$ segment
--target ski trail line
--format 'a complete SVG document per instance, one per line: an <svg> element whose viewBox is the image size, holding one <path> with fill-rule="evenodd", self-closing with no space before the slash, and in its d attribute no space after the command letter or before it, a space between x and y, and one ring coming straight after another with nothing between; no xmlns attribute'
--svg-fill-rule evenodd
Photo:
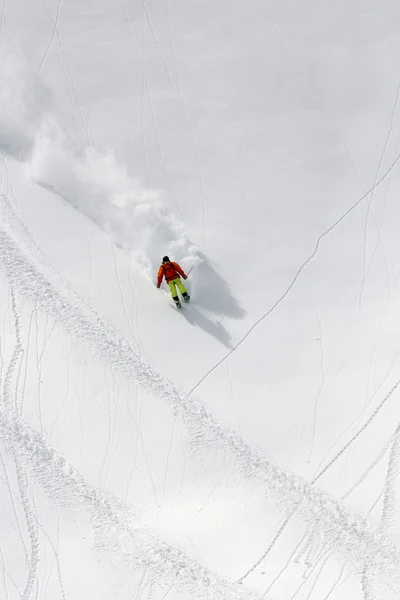
<svg viewBox="0 0 400 600"><path fill-rule="evenodd" d="M276 310L294 287L298 279L309 263L314 259L318 252L322 241L327 236L356 209L390 174L400 160L400 153L381 178L366 192L343 214L327 229L317 238L313 252L309 256L300 266L291 282L285 291L275 302L269 310L254 323L246 333L230 351L224 356L208 371L205 374L189 392L191 394L215 371L238 349L258 326L261 323Z"/></svg>
<svg viewBox="0 0 400 600"><path fill-rule="evenodd" d="M357 439L365 431L394 393L400 385L400 379L395 384L389 391L369 418L364 424L330 461L311 481L310 486L314 486L317 482ZM243 582L266 558L275 545L292 518L297 512L298 507L294 507L292 512L288 516L270 543L266 551L261 556L246 572L238 581ZM345 496L341 498L341 503L359 484L368 473L368 469L364 474ZM396 440L396 432L392 438ZM388 477L385 486L385 488L388 484ZM371 469L375 466L372 462ZM397 432L400 427L400 424L396 430ZM396 456L396 462L397 460L397 453Z"/></svg>
<svg viewBox="0 0 400 600"><path fill-rule="evenodd" d="M88 344L99 359L114 367L122 376L142 386L170 404L172 410L188 428L193 445L201 449L213 446L217 450L227 455L244 477L265 487L278 506L290 513L295 510L312 530L318 530L321 540L329 543L333 537L335 545L334 551L361 570L367 557L375 578L387 581L400 592L400 552L391 539L382 531L375 531L363 518L300 478L287 473L275 465L257 449L246 444L237 433L228 429L198 400L177 389L174 384L160 376L111 326L75 295L70 298L57 290L45 276L27 258L2 224L0 228L0 268L22 297L35 303L38 308L46 312L68 333Z"/></svg>
<svg viewBox="0 0 400 600"><path fill-rule="evenodd" d="M138 523L132 511L110 495L104 494L88 485L78 471L72 466L37 433L18 417L10 417L1 409L0 414L0 436L9 451L13 452L17 446L19 456L25 465L29 466L48 495L59 505L70 511L78 511L80 516L86 515L90 519L102 549L117 558L132 569L132 565L151 571L153 581L169 585L177 582L198 599L211 600L257 600L257 596L248 590L239 587L210 572L205 566L185 553L182 549L162 540L148 528Z"/></svg>
<svg viewBox="0 0 400 600"><path fill-rule="evenodd" d="M19 448L12 444L10 448L10 453L13 459L15 467L19 496L23 510L30 541L30 555L28 559L28 571L27 578L22 596L22 600L30 600L38 577L39 553L39 542L37 517L30 496L31 496L29 482L20 455ZM14 351L5 376L2 392L3 400L3 409L16 417L18 413L16 401L13 400L13 392L15 388L18 365L23 354L23 350L21 342L21 336L20 319L16 304L14 288L11 288L11 303L14 322L14 327L16 339Z"/></svg>
<svg viewBox="0 0 400 600"><path fill-rule="evenodd" d="M388 533L395 529L397 513L398 513L398 494L399 490L398 475L400 468L400 424L399 424L394 435L394 440L392 444L384 487L384 497L382 515L382 529Z"/></svg>
<svg viewBox="0 0 400 600"><path fill-rule="evenodd" d="M301 546L304 542L305 538L307 534L305 534L297 544L294 549L291 553L285 564L269 585L268 589L264 592L263 596L265 597L280 578L288 568L293 559Z"/></svg>
<svg viewBox="0 0 400 600"><path fill-rule="evenodd" d="M315 484L330 468L359 437L368 427L375 418L400 385L400 378L392 387L362 427L360 427L357 431L347 443L337 453L321 471L312 479L311 484Z"/></svg>

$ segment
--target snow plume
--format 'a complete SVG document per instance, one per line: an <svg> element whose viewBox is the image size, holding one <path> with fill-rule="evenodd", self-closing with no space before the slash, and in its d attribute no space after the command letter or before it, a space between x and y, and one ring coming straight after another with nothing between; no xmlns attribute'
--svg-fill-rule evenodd
<svg viewBox="0 0 400 600"><path fill-rule="evenodd" d="M198 250L188 239L181 224L169 212L159 192L145 189L138 181L130 177L125 166L121 165L112 152L102 152L90 147L76 147L54 120L49 118L37 133L31 158L27 166L30 174L35 181L44 187L49 188L95 222L109 234L115 244L131 254L146 273L154 279L154 274L164 254L170 254L187 269L194 265L200 258Z"/></svg>
<svg viewBox="0 0 400 600"><path fill-rule="evenodd" d="M211 313L232 318L242 318L245 313L231 292L229 287L203 252L191 242L182 224L169 209L160 192L144 188L140 181L132 178L125 166L120 164L112 152L100 151L92 147L78 144L70 138L57 119L50 101L50 94L20 53L9 49L3 44L0 48L0 60L2 64L0 75L0 149L24 163L29 176L41 186L51 190L93 221L108 234L114 243L132 256L140 268L153 282L162 257L167 254L180 263L185 271L200 265L196 272L196 285L190 290L196 294L196 305ZM192 311L193 322L222 341L225 345L229 345L229 336L220 323L215 324L201 313ZM211 296L208 292L211 284L214 292Z"/></svg>
<svg viewBox="0 0 400 600"><path fill-rule="evenodd" d="M0 75L0 149L20 160L27 160L33 149L37 133L50 109L50 93L42 84L38 76L29 66L22 54L14 48L10 49L6 43L0 42L0 60L1 64Z"/></svg>
<svg viewBox="0 0 400 600"><path fill-rule="evenodd" d="M196 306L218 315L233 318L243 318L245 312L232 294L228 285L218 273L209 258L191 242L180 223L162 200L160 192L145 189L138 181L129 176L127 168L119 163L112 152L102 153L91 147L76 147L54 120L49 117L36 135L35 144L27 168L31 177L41 186L50 189L92 220L109 235L115 244L133 256L143 272L154 281L162 257L167 254L180 263L186 272L196 266L196 278L191 290L196 296ZM215 324L199 312L192 314L194 323L229 346L229 335L220 323ZM214 294L208 293L211 288Z"/></svg>
<svg viewBox="0 0 400 600"><path fill-rule="evenodd" d="M90 147L77 144L68 136L58 121L50 101L52 96L20 51L4 42L0 44L0 150L25 163L29 175L39 184L53 191L91 219L110 236L115 244L133 255L143 270L154 279L154 274L163 255L170 254L188 269L201 260L199 251L189 240L181 224L169 211L166 203L162 201L160 192L146 189L136 180L129 176L127 168L119 163L112 151L102 152Z"/></svg>

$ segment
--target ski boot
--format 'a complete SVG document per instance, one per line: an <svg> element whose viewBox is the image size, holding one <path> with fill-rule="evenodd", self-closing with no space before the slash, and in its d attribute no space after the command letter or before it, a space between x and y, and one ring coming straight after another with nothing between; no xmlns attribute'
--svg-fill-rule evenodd
<svg viewBox="0 0 400 600"><path fill-rule="evenodd" d="M181 308L181 304L178 297L176 296L177 297L173 297L173 299L177 307L177 308Z"/></svg>
<svg viewBox="0 0 400 600"><path fill-rule="evenodd" d="M186 292L182 294L184 300L187 304L190 300L190 296L186 293L188 292Z"/></svg>

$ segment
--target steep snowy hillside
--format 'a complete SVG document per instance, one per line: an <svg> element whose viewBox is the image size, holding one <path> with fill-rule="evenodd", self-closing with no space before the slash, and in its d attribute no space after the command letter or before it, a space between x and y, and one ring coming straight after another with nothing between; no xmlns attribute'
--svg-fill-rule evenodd
<svg viewBox="0 0 400 600"><path fill-rule="evenodd" d="M400 593L399 227L400 145L399 97L400 9L393 0L369 0L363 3L280 0L251 2L94 0L4 0L0 8L0 286L0 360L1 382L0 437L0 598L31 600L279 599L318 600L394 600ZM165 253L184 268L192 301L176 309L165 284L156 289L157 270Z"/></svg>

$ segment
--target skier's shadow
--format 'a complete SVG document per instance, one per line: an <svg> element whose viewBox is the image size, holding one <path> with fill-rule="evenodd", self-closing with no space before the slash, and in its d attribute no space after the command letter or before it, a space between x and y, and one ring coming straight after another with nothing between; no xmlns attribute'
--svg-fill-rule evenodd
<svg viewBox="0 0 400 600"><path fill-rule="evenodd" d="M203 256L202 262L194 268L193 275L189 281L195 300L196 306L200 306L210 312L222 317L228 317L234 319L242 319L246 314L243 308L233 295L229 286L223 278L218 273L209 260Z"/></svg>
<svg viewBox="0 0 400 600"><path fill-rule="evenodd" d="M186 305L183 303L181 313L192 326L197 326L204 330L207 333L211 335L229 349L232 349L231 336L227 330L220 321L214 322L196 308L194 304Z"/></svg>
<svg viewBox="0 0 400 600"><path fill-rule="evenodd" d="M233 295L228 285L218 273L211 263L203 256L202 262L194 269L193 274L188 280L188 291L193 297L193 304L183 306L182 313L190 324L201 328L214 337L226 347L232 349L231 335L224 326L222 322L225 317L232 319L239 319L244 317L246 313L240 304ZM201 309L217 317L215 321L207 316Z"/></svg>

